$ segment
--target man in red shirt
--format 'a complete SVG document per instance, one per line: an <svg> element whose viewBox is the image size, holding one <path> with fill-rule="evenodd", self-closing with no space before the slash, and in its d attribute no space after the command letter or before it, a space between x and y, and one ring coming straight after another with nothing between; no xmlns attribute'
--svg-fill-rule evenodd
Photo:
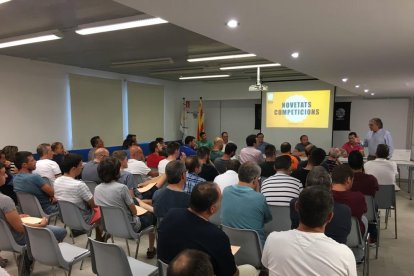
<svg viewBox="0 0 414 276"><path fill-rule="evenodd" d="M147 166L150 168L158 168L158 164L161 160L165 159L165 156L161 156L160 153L162 150L163 149L161 144L160 143L156 141L152 141L149 145L149 147L151 152L152 153L147 156Z"/></svg>
<svg viewBox="0 0 414 276"><path fill-rule="evenodd" d="M348 142L343 145L342 148L342 149L346 151L348 155L352 152L355 151L357 151L364 155L364 149L362 145L360 144L360 140L356 133L354 132L350 132L348 136Z"/></svg>
<svg viewBox="0 0 414 276"><path fill-rule="evenodd" d="M352 216L357 218L359 222L360 226L361 233L364 235L367 229L367 221L365 216L363 220L363 214L367 212L367 208L364 196L361 192L357 192L351 191L352 186L353 182L353 172L348 164L342 164L335 167L332 172L332 192L335 202L348 205L351 210Z"/></svg>

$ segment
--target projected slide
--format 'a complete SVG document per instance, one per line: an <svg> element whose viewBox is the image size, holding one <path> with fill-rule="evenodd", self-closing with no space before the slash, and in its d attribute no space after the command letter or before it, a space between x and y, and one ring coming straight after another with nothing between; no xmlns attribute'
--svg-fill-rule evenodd
<svg viewBox="0 0 414 276"><path fill-rule="evenodd" d="M268 92L266 95L266 128L328 128L329 123L330 101L331 90L313 90L311 91L300 91L278 92Z"/></svg>

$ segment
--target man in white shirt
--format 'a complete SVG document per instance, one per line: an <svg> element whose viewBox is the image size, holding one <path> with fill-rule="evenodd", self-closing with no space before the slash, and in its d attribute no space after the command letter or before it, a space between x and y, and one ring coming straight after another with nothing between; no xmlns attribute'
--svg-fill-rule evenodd
<svg viewBox="0 0 414 276"><path fill-rule="evenodd" d="M139 146L134 145L129 148L130 154L130 159L128 159L127 169L125 167L125 171L130 173L132 174L155 177L158 176L158 173L153 171L142 161L140 161L141 159L141 150Z"/></svg>
<svg viewBox="0 0 414 276"><path fill-rule="evenodd" d="M396 184L396 176L398 173L397 165L394 161L386 160L389 155L389 149L388 145L383 144L379 144L376 151L376 159L369 161L364 164L364 169L366 174L370 174L374 176L378 181L378 185L388 185L392 184L395 185L395 190L401 190Z"/></svg>
<svg viewBox="0 0 414 276"><path fill-rule="evenodd" d="M165 174L165 170L166 166L169 162L177 159L180 155L180 145L176 142L171 142L169 143L168 143L166 151L167 151L167 158L160 161L158 166L158 170L159 174Z"/></svg>
<svg viewBox="0 0 414 276"><path fill-rule="evenodd" d="M311 186L303 190L299 197L296 207L300 216L300 223L298 228L293 230L278 232L272 232L268 237L265 244L262 257L262 262L265 267L269 269L269 276L282 275L328 275L357 276L355 257L351 250L345 245L338 243L324 234L326 225L330 222L333 216L333 208L334 202L330 191L324 187L316 186Z"/></svg>
<svg viewBox="0 0 414 276"><path fill-rule="evenodd" d="M275 163L274 166L276 171L275 175L271 176L264 180L261 186L261 192L265 197L268 205L277 206L289 206L292 199L298 197L303 188L302 183L297 179L291 176L290 177L291 167L291 157L287 155L281 155L275 159Z"/></svg>
<svg viewBox="0 0 414 276"><path fill-rule="evenodd" d="M61 176L61 171L59 166L56 162L52 160L54 154L51 148L51 145L46 143L41 143L37 148L37 155L38 153L40 159L36 162L36 169L32 172L42 176L40 177L45 177L49 179L51 185L52 183L52 186L57 177Z"/></svg>
<svg viewBox="0 0 414 276"><path fill-rule="evenodd" d="M227 186L235 185L239 183L238 172L240 166L240 162L237 160L229 160L227 167L227 169L224 173L219 175L215 177L214 182L214 183L218 184L219 187L222 192Z"/></svg>
<svg viewBox="0 0 414 276"><path fill-rule="evenodd" d="M242 164L249 161L254 162L258 164L264 161L263 155L261 151L257 149L256 148L257 143L256 139L256 135L249 135L246 139L246 143L247 147L243 148L240 153L240 159L239 157L241 164Z"/></svg>

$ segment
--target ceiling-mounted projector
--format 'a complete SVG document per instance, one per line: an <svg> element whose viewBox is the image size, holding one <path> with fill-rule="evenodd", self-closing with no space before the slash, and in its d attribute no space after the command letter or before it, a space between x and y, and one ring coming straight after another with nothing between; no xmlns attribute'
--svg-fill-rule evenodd
<svg viewBox="0 0 414 276"><path fill-rule="evenodd" d="M261 84L260 77L260 67L257 67L257 80L256 84L249 86L249 92L259 92L268 91L268 86L263 84Z"/></svg>
<svg viewBox="0 0 414 276"><path fill-rule="evenodd" d="M257 92L268 91L268 86L266 85L259 84L256 84L249 86L249 92Z"/></svg>

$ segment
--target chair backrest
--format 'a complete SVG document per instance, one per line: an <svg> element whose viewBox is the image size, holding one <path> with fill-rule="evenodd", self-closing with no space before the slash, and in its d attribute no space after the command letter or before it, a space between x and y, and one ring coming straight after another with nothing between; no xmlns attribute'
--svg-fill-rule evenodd
<svg viewBox="0 0 414 276"><path fill-rule="evenodd" d="M133 275L126 255L124 251L118 246L114 244L106 243L99 242L89 238L92 244L93 250L93 257L95 261L96 266L97 274L101 276L105 276L120 275L131 276Z"/></svg>
<svg viewBox="0 0 414 276"><path fill-rule="evenodd" d="M99 185L96 182L92 181L84 181L84 182L87 186L92 194L94 194L96 186Z"/></svg>
<svg viewBox="0 0 414 276"><path fill-rule="evenodd" d="M230 240L230 244L236 246L240 246L239 250L235 256L236 265L249 264L257 268L261 268L262 266L261 262L262 252L262 247L258 233L256 231L248 229L237 229L222 225L222 230L226 233Z"/></svg>
<svg viewBox="0 0 414 276"><path fill-rule="evenodd" d="M59 248L58 243L56 239L51 230L47 228L35 227L24 225L27 234L28 240L31 250L31 254L35 260L41 263L49 266L53 266L62 267L68 270L68 263L64 259Z"/></svg>
<svg viewBox="0 0 414 276"><path fill-rule="evenodd" d="M58 203L61 215L64 223L69 226L72 230L78 230L82 231L83 230L88 231L94 227L85 222L81 213L80 209L74 203L66 201L60 200L59 199Z"/></svg>
<svg viewBox="0 0 414 276"><path fill-rule="evenodd" d="M12 234L7 223L0 216L0 250L14 252L18 253L22 253L24 246L18 245L14 239Z"/></svg>
<svg viewBox="0 0 414 276"><path fill-rule="evenodd" d="M379 209L388 209L392 206L395 206L395 187L392 183L391 185L379 185L379 190L376 192L375 199Z"/></svg>
<svg viewBox="0 0 414 276"><path fill-rule="evenodd" d="M159 259L158 258L157 263L159 274L159 276L167 276L168 264L165 263Z"/></svg>
<svg viewBox="0 0 414 276"><path fill-rule="evenodd" d="M139 234L134 231L129 220L125 210L120 207L107 207L101 206L101 212L104 219L105 227L106 231L114 236L115 236L127 239L131 238L136 239L138 238Z"/></svg>
<svg viewBox="0 0 414 276"><path fill-rule="evenodd" d="M349 234L348 235L346 245L351 248L363 247L363 238L360 229L359 223L356 217L352 217L351 220L351 230Z"/></svg>
<svg viewBox="0 0 414 276"><path fill-rule="evenodd" d="M27 193L21 192L16 192L16 193L21 211L25 214L27 214L33 217L39 217L37 218L46 217L50 217L43 210L38 200L35 195Z"/></svg>
<svg viewBox="0 0 414 276"><path fill-rule="evenodd" d="M286 231L291 229L290 208L289 206L273 206L269 205L269 208L272 215L272 220L266 224L265 225L265 232L268 234L274 231Z"/></svg>
<svg viewBox="0 0 414 276"><path fill-rule="evenodd" d="M135 183L138 184L143 183L144 181L144 179L142 175L138 174L133 174L134 180Z"/></svg>
<svg viewBox="0 0 414 276"><path fill-rule="evenodd" d="M376 222L377 219L375 207L375 202L374 197L373 197L369 195L365 195L365 199L367 207L367 211L365 214L365 215L369 222Z"/></svg>

